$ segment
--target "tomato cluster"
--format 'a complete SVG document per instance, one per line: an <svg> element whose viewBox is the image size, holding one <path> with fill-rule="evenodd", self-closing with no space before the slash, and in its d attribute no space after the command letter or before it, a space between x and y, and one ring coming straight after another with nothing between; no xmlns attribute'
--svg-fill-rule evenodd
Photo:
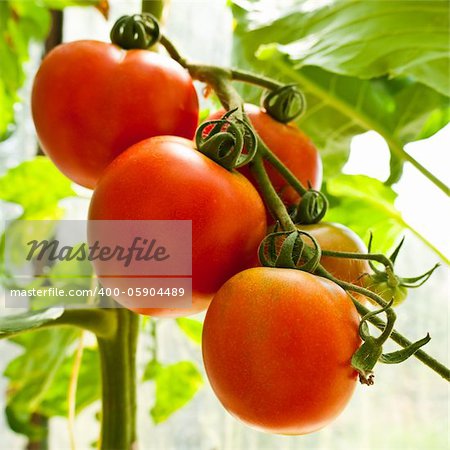
<svg viewBox="0 0 450 450"><path fill-rule="evenodd" d="M339 414L349 400L355 387L356 373L349 362L360 343L358 332L358 314L349 297L337 284L323 278L293 269L257 267L257 250L267 231L267 213L256 182L246 166L238 171L225 169L198 151L192 141L198 122L198 102L191 76L180 65L169 58L144 50L123 50L113 45L94 41L81 41L59 46L46 57L35 79L32 100L33 117L42 148L64 174L79 184L94 189L89 212L89 220L192 220L192 276L193 304L191 309L147 308L142 306L141 297L115 296L116 301L141 314L171 317L196 313L208 308L204 324L203 353L206 370L214 390L226 409L246 423L266 431L285 434L305 434L321 428ZM322 178L321 159L315 147L296 125L279 123L264 110L254 105L246 105L245 110L256 131L267 146L304 185L319 189ZM351 231L335 224L298 226L315 237L323 249L363 253L365 247ZM342 280L357 283L368 270L366 263L324 256L321 261L325 269ZM300 196L275 169L267 165L268 176L286 206L296 206ZM118 280L102 280L106 287ZM218 111L210 119L221 117L224 111Z"/></svg>

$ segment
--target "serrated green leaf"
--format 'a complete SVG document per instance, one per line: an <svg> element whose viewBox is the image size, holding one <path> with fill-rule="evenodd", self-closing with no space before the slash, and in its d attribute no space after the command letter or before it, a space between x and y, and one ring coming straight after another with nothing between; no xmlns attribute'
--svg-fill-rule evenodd
<svg viewBox="0 0 450 450"><path fill-rule="evenodd" d="M194 319L186 318L176 318L176 322L179 327L186 335L190 339L197 344L201 344L202 339L202 335L203 325L201 322Z"/></svg>
<svg viewBox="0 0 450 450"><path fill-rule="evenodd" d="M202 377L195 364L190 361L182 361L171 365L163 366L158 372L155 379L156 387L156 400L154 405L150 411L151 416L155 424L160 423L168 419L171 415L190 401L203 383Z"/></svg>
<svg viewBox="0 0 450 450"><path fill-rule="evenodd" d="M30 331L45 324L53 321L61 317L64 312L64 308L52 308L42 311L32 311L21 314L0 317L0 338L5 338L12 334L25 330Z"/></svg>
<svg viewBox="0 0 450 450"><path fill-rule="evenodd" d="M71 186L71 181L62 175L48 158L39 156L31 160L26 161L11 169L0 178L0 199L6 201L20 204L24 210L21 219L33 219L37 220L50 219L57 219L60 215L61 211L58 207L58 202L62 199L76 194Z"/></svg>

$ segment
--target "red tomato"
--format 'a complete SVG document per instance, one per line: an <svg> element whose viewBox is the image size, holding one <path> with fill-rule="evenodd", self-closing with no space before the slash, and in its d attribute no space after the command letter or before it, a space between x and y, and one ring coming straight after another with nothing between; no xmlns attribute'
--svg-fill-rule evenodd
<svg viewBox="0 0 450 450"><path fill-rule="evenodd" d="M310 140L294 123L288 124L283 124L275 120L257 106L250 104L245 104L245 111L256 131L267 146L303 184L307 189L309 182L314 189L319 189L322 181L322 163L318 151ZM297 193L272 166L267 163L265 165L272 183L281 196L286 205L292 205L298 202L300 197ZM239 169L256 187L256 183L247 165ZM210 116L209 120L219 119L225 111L221 110Z"/></svg>
<svg viewBox="0 0 450 450"><path fill-rule="evenodd" d="M214 297L206 315L203 332L203 358L207 374L212 387L224 407L233 415L247 424L263 431L282 434L306 434L322 428L337 416L349 401L356 386L357 372L351 367L351 358L361 342L358 333L359 319L356 309L344 291L331 281L298 270L261 267L249 269L236 275L224 284Z"/></svg>
<svg viewBox="0 0 450 450"><path fill-rule="evenodd" d="M140 309L140 297L133 298L131 308L146 315L174 316L191 314L205 309L214 294L226 280L238 272L252 265L260 242L264 237L266 230L264 205L259 195L249 181L239 173L228 171L194 149L192 142L178 137L166 136L152 138L136 144L115 159L105 171L94 191L89 212L89 220L192 220L192 249L193 309ZM123 303L128 297L117 296L117 300Z"/></svg>
<svg viewBox="0 0 450 450"><path fill-rule="evenodd" d="M133 144L150 137L167 134L190 138L194 136L198 121L198 101L192 80L187 72L176 62L168 57L144 50L125 51L111 44L95 41L77 41L58 46L46 56L35 78L32 96L32 112L39 140L44 151L64 174L77 183L92 189L105 167L118 155Z"/></svg>

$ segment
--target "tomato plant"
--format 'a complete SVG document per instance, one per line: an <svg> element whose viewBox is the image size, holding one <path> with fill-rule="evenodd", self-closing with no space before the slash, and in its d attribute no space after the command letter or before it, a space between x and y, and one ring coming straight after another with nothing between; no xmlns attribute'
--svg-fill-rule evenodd
<svg viewBox="0 0 450 450"><path fill-rule="evenodd" d="M252 104L245 104L245 111L256 131L267 146L285 165L305 186L311 185L313 189L319 189L322 182L322 164L320 156L316 148L309 138L293 123L287 124L280 123L274 119L262 109ZM266 168L274 186L287 206L298 203L299 195L279 173L266 162ZM238 169L256 185L254 178L250 172L248 165ZM216 119L221 117L225 111L221 110L211 115L209 119Z"/></svg>
<svg viewBox="0 0 450 450"><path fill-rule="evenodd" d="M173 135L189 138L193 137L198 121L198 101L191 77L179 64L168 57L144 50L123 50L112 44L94 41L76 41L58 46L45 57L35 78L32 96L32 111L38 137L45 152L63 173L78 184L93 188L105 167L119 154L133 144L143 139L159 135Z"/></svg>
<svg viewBox="0 0 450 450"><path fill-rule="evenodd" d="M230 2L234 16L232 69L194 62L180 53L150 14L119 17L109 36L117 46L88 40L63 45L47 55L36 78L32 102L35 123L42 147L63 173L80 184L95 188L90 219L189 219L193 221L194 267L194 303L191 309L147 308L143 297L116 297L127 308L118 308L102 296L87 260L27 260L32 275L27 296L30 312L0 318L0 335L20 345L24 351L4 371L9 380L6 417L11 429L28 437L28 448L48 448L48 420L55 415L68 417L70 446L76 448L74 415L102 397L100 446L103 450L136 448L136 382L138 337L142 328L150 342L142 381L153 381L156 393L150 415L157 425L190 400L201 384L201 373L190 360L167 364L159 359L157 319L140 320L138 313L168 317L197 312L212 304L207 314L203 339L205 364L213 387L225 407L244 422L270 433L305 434L328 424L347 404L354 388L356 371L362 384L372 385L376 363L398 364L413 356L449 382L450 369L422 349L431 336L412 342L395 329L397 316L388 300L401 301L406 288L420 287L438 266L419 276L400 277L394 264L402 244L385 257L401 231L407 229L446 262L444 253L407 223L396 207L397 187L405 161L446 194L449 187L410 153L407 144L430 137L448 124L448 81L441 56L448 45L448 4L425 1L418 12L407 2L377 2L331 1L306 9L294 1L285 9L281 2ZM4 69L0 78L0 141L12 133L18 89L25 79L22 63L29 58L28 41L46 36L50 16L47 3L54 7L94 4L106 14L106 0L62 0L58 2L21 2L5 0L0 8L3 37L0 47ZM0 181L1 200L21 204L22 219L48 219L62 216L60 207L76 194L47 158L39 157L10 170ZM353 137L374 130L387 142L390 153L389 176L384 180L361 175L342 175ZM192 79L214 91L229 119L196 140L197 153L190 141L199 115ZM19 242L41 234L28 221L14 220L6 224L4 261L14 261L22 256ZM324 217L346 224L363 236L372 230L378 253L367 253L364 246L352 233L336 224L304 226L320 244L310 247L295 223L317 223ZM279 225L284 244L278 247L267 235L260 255L266 267L250 269L265 228L264 209L257 191ZM176 320L194 342L201 342L201 323L191 319ZM62 24L61 15L54 11L51 37L44 47L55 46ZM76 287L76 310L61 302L59 292ZM142 10L161 16L164 1L142 1ZM206 36L215 52L227 53L222 34ZM194 24L202 14L189 14L189 34L196 38L206 28ZM355 420L363 436L352 433L348 448L371 439ZM96 334L97 347L84 343L80 328ZM322 168L316 145L324 161L326 188L323 193L308 188L320 189ZM16 282L12 268L4 266L7 290ZM389 338L401 347L387 354L382 347ZM416 210L425 218L432 194ZM397 405L389 379L386 399ZM389 415L380 409L371 415L389 421ZM36 285L48 289L44 297L33 293ZM215 5L202 10L210 21ZM443 208L431 208L432 223ZM434 415L422 414L436 430ZM373 273L361 280L368 266L370 260ZM429 401L429 412L438 415L440 411ZM68 244L57 256L72 254ZM372 304L362 304L360 295L369 297ZM417 309L411 316L420 319L423 310ZM232 169L248 163L239 174ZM242 116L244 107L253 127ZM149 52L150 47L170 57Z"/></svg>
<svg viewBox="0 0 450 450"><path fill-rule="evenodd" d="M144 309L139 307L139 297L129 303L127 297L117 300L126 302L136 311L144 314L172 316L198 312L206 308L213 295L228 278L253 264L258 246L266 231L264 206L258 193L247 179L239 173L226 170L194 149L192 142L179 137L165 136L148 139L136 144L114 160L104 173L94 191L89 212L89 220L192 220L192 246L193 306L191 310Z"/></svg>
<svg viewBox="0 0 450 450"><path fill-rule="evenodd" d="M215 295L205 318L203 336L203 356L207 375L216 394L226 409L244 422L261 430L283 434L305 434L323 427L340 413L350 399L356 385L356 373L349 363L359 345L358 326L359 322L358 313L347 295L340 287L330 281L298 270L271 268L253 268L235 275Z"/></svg>

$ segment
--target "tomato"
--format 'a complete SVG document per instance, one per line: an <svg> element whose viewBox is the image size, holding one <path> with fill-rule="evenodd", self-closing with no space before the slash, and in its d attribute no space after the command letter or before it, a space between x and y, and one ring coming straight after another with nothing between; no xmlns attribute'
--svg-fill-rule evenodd
<svg viewBox="0 0 450 450"><path fill-rule="evenodd" d="M321 223L309 225L298 225L299 229L309 233L316 239L323 250L327 250L340 252L367 253L367 249L364 243L358 235L348 228L340 224L334 223L321 222ZM370 273L370 267L367 260L361 260L326 256L322 256L320 262L323 267L334 276L343 281L356 284L362 286L363 275Z"/></svg>
<svg viewBox="0 0 450 450"><path fill-rule="evenodd" d="M59 45L46 56L35 78L32 95L32 112L39 140L44 151L67 177L85 187L93 188L105 167L118 155L133 144L150 137L167 134L190 138L194 136L198 121L198 101L192 80L187 72L176 62L168 57L144 50L123 50L111 44L85 40Z"/></svg>
<svg viewBox="0 0 450 450"><path fill-rule="evenodd" d="M297 270L260 267L246 270L236 275L224 284L214 297L207 312L204 324L202 348L206 372L212 387L224 407L233 415L247 424L263 431L282 434L306 434L320 429L336 417L348 403L356 386L357 372L351 367L351 357L359 346L360 340L358 332L359 320L356 309L344 291L332 281Z"/></svg>
<svg viewBox="0 0 450 450"><path fill-rule="evenodd" d="M182 309L160 309L140 308L141 298L137 297L131 301L131 308L143 314L165 316L174 316L190 314L201 311L207 307L213 295L229 277L252 265L259 245L266 232L265 211L261 198L249 181L239 173L226 170L196 150L191 141L173 136L164 136L145 140L133 146L113 161L105 171L94 191L89 211L89 220L192 220L192 246L193 306L190 310ZM123 303L131 300L121 294L116 299Z"/></svg>
<svg viewBox="0 0 450 450"><path fill-rule="evenodd" d="M267 146L303 184L307 189L309 184L315 189L319 189L322 181L322 163L318 151L310 140L294 123L288 124L283 124L275 120L257 106L250 104L245 104L245 111L256 131ZM299 201L299 195L272 166L267 163L265 165L273 185L287 206L295 204ZM238 170L253 182L255 186L257 185L248 167L244 166ZM210 116L209 120L219 119L224 113L223 109Z"/></svg>

